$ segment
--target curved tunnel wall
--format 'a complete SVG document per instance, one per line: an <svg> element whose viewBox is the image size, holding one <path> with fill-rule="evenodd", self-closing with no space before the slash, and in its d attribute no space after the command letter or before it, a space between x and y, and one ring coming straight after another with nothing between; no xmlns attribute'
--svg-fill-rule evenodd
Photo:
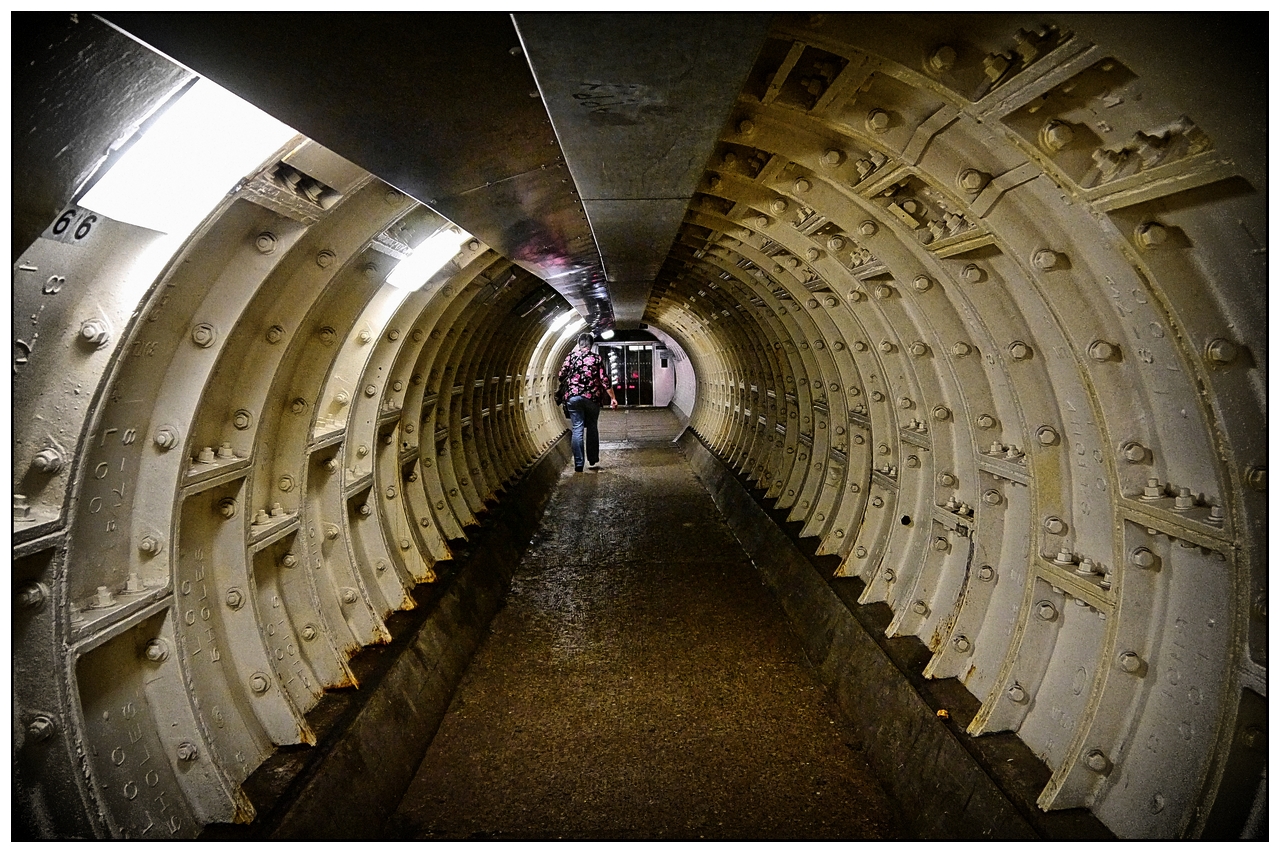
<svg viewBox="0 0 1280 853"><path fill-rule="evenodd" d="M1014 730L1051 769L1041 808L1088 807L1121 837L1170 837L1239 830L1265 766L1265 474L1265 275L1250 233L1265 234L1258 173L1222 152L1233 127L1206 127L1121 52L1062 27L1019 28L1012 19L781 17L748 80L649 302L646 320L675 342L692 367L691 427L720 458L759 487L864 586L862 600L892 607L891 635L916 635L932 651L927 676L959 679L982 704L969 735ZM15 262L15 317L32 317L32 329L15 328L15 589L15 804L46 835L191 835L207 822L252 819L239 785L277 745L312 742L305 715L326 689L354 683L346 661L362 646L387 640L385 623L507 486L565 430L552 398L555 370L581 324L550 328L567 306L541 282L473 239L419 291L401 291L385 281L407 247L450 223L311 142L296 138L239 185L156 276L132 271L156 234L104 219L78 239L38 238ZM281 164L305 163L326 204L293 189Z"/></svg>

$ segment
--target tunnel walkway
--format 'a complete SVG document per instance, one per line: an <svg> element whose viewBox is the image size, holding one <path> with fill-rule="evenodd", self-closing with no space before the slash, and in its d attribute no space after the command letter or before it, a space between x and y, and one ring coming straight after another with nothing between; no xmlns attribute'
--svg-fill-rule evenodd
<svg viewBox="0 0 1280 853"><path fill-rule="evenodd" d="M896 822L892 809L785 623L783 613L673 443L680 426L668 409L604 412L601 419L602 467L598 473L565 472L517 573L504 609L496 616L387 832L394 837L424 839L605 838L894 838Z"/></svg>

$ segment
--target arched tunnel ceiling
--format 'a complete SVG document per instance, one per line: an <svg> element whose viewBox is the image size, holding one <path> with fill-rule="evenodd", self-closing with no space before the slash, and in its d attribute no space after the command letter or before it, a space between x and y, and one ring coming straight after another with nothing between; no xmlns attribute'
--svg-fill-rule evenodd
<svg viewBox="0 0 1280 853"><path fill-rule="evenodd" d="M1238 834L1265 817L1267 639L1265 154L1259 17L1000 15L781 15L742 56L746 84L727 107L645 304L643 320L673 336L697 374L689 428L860 586L859 605L890 609L889 637L915 636L929 652L925 677L957 680L978 704L967 736L1012 732L1046 764L1040 809L1087 808L1122 838ZM347 108L386 135L412 103L418 132L441 141L413 165L448 189L422 207L392 188L417 179L391 151L382 172L334 140L294 139L236 187L153 280L122 286L156 234L108 219L78 241L50 227L15 264L15 353L15 583L15 706L25 732L15 747L18 787L51 834L126 836L145 824L109 745L127 733L107 712L124 692L165 726L145 730L186 828L252 816L239 786L275 745L310 742L306 713L326 689L350 683L349 655L385 637L384 618L436 572L488 505L563 434L551 380L576 327L549 327L562 305L542 282L571 267L586 276L565 296L593 322L612 322L609 293L576 187L571 140L567 170L538 154L556 143L526 60L511 53L512 22L502 15L434 18L470 58ZM296 69L334 67L306 16L255 16L233 24L244 48L208 40L210 66L269 61L277 71L238 82L300 121L322 75L279 89ZM407 246L444 223L442 213L478 235L419 291L397 291L385 279ZM337 50L361 56L375 91L385 59L422 46L375 15ZM91 51L82 80L107 92L164 92L165 69L98 78ZM330 208L288 194L285 165L343 184ZM14 160L38 173L53 149L18 149ZM217 606L191 607L190 592L211 579ZM472 114L458 106L470 93L497 106Z"/></svg>

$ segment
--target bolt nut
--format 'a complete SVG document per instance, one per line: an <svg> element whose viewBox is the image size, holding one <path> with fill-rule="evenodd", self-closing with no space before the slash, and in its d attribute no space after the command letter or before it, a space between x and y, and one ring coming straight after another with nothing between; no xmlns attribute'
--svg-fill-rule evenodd
<svg viewBox="0 0 1280 853"><path fill-rule="evenodd" d="M1028 345L1021 341L1014 341L1009 345L1008 350L1012 358L1019 361L1027 359L1030 355L1030 349Z"/></svg>
<svg viewBox="0 0 1280 853"><path fill-rule="evenodd" d="M28 737L37 742L43 742L49 740L56 731L56 725L52 719L48 715L40 714L34 717L27 725L26 730Z"/></svg>
<svg viewBox="0 0 1280 853"><path fill-rule="evenodd" d="M1108 768L1109 764L1108 760L1103 752L1095 749L1088 752L1085 757L1084 762L1089 769L1100 773L1104 771Z"/></svg>
<svg viewBox="0 0 1280 853"><path fill-rule="evenodd" d="M970 651L972 647L970 640L965 635L959 635L952 639L952 645L959 653L966 653Z"/></svg>
<svg viewBox="0 0 1280 853"><path fill-rule="evenodd" d="M169 450L176 446L178 439L178 434L176 428L168 425L163 425L157 429L153 437L154 444L161 450Z"/></svg>
<svg viewBox="0 0 1280 853"><path fill-rule="evenodd" d="M1142 666L1142 661L1137 653L1130 651L1126 651L1119 655L1117 660L1119 668L1127 673L1133 674L1139 672Z"/></svg>
<svg viewBox="0 0 1280 853"><path fill-rule="evenodd" d="M45 448L36 454L32 461L32 467L46 474L56 474L61 470L63 462L61 454L54 448Z"/></svg>
<svg viewBox="0 0 1280 853"><path fill-rule="evenodd" d="M185 762L192 762L197 760L199 756L198 748L192 743L188 741L183 741L178 745L176 753L179 760Z"/></svg>
<svg viewBox="0 0 1280 853"><path fill-rule="evenodd" d="M249 687L254 693L263 694L269 690L271 683L269 678L265 673L257 672L250 676L249 681Z"/></svg>
<svg viewBox="0 0 1280 853"><path fill-rule="evenodd" d="M277 236L267 230L258 235L255 241L255 248L263 254L270 254L274 252L277 244Z"/></svg>
<svg viewBox="0 0 1280 853"><path fill-rule="evenodd" d="M298 397L293 400L290 405L291 412L296 415L301 415L306 411L308 404L304 398Z"/></svg>
<svg viewBox="0 0 1280 853"><path fill-rule="evenodd" d="M358 339L361 344L368 344L372 339L372 333L367 329L363 329L358 335Z"/></svg>
<svg viewBox="0 0 1280 853"><path fill-rule="evenodd" d="M369 517L372 513L372 508L369 504L366 503L359 505L358 512L362 517Z"/></svg>
<svg viewBox="0 0 1280 853"><path fill-rule="evenodd" d="M101 348L107 345L111 338L110 330L104 320L94 318L83 321L80 330L80 336L82 340L96 348Z"/></svg>
<svg viewBox="0 0 1280 853"><path fill-rule="evenodd" d="M1022 703L1027 700L1028 695L1024 688L1019 684L1015 683L1008 688L1007 693L1008 698L1016 703Z"/></svg>
<svg viewBox="0 0 1280 853"><path fill-rule="evenodd" d="M234 498L227 497L219 500L217 507L218 511L224 519L231 520L237 513L237 503Z"/></svg>
<svg viewBox="0 0 1280 853"><path fill-rule="evenodd" d="M1067 529L1067 525L1061 518L1054 516L1050 516L1045 519L1043 523L1044 530L1053 535L1061 535L1065 533Z"/></svg>
<svg viewBox="0 0 1280 853"><path fill-rule="evenodd" d="M961 272L961 277L966 281L970 283L981 283L986 277L986 273L979 265L970 263L966 265Z"/></svg>
<svg viewBox="0 0 1280 853"><path fill-rule="evenodd" d="M287 568L294 568L298 563L298 559L295 553L290 552L283 555L280 561L283 566Z"/></svg>
<svg viewBox="0 0 1280 853"><path fill-rule="evenodd" d="M326 539L333 540L339 537L340 531L336 524L329 524L324 525L324 532Z"/></svg>
<svg viewBox="0 0 1280 853"><path fill-rule="evenodd" d="M346 604L350 605L356 603L358 599L358 592L353 588L345 587L341 589L341 600Z"/></svg>
<svg viewBox="0 0 1280 853"><path fill-rule="evenodd" d="M1055 252L1047 248L1043 248L1036 251L1032 257L1032 263L1035 268L1042 271L1049 271L1054 269L1059 263L1059 255Z"/></svg>
<svg viewBox="0 0 1280 853"><path fill-rule="evenodd" d="M935 49L930 55L928 61L929 68L936 73L942 73L951 69L955 64L957 57L955 49L949 45L942 45Z"/></svg>
<svg viewBox="0 0 1280 853"><path fill-rule="evenodd" d="M147 660L154 663L161 663L168 659L170 652L167 642L161 638L154 638L147 643L144 651L144 655Z"/></svg>
<svg viewBox="0 0 1280 853"><path fill-rule="evenodd" d="M191 337L193 343L202 348L209 348L217 341L217 332L213 325L206 323L201 323L196 325L192 328Z"/></svg>
<svg viewBox="0 0 1280 853"><path fill-rule="evenodd" d="M233 587L227 591L225 599L226 605L233 611L238 610L245 604L245 597L243 591L238 588Z"/></svg>
<svg viewBox="0 0 1280 853"><path fill-rule="evenodd" d="M139 550L150 555L155 555L159 553L160 549L160 543L155 536L147 535L142 537L139 543Z"/></svg>
<svg viewBox="0 0 1280 853"><path fill-rule="evenodd" d="M339 390L335 396L335 402L340 406L345 406L349 404L350 400L350 394L345 390Z"/></svg>
<svg viewBox="0 0 1280 853"><path fill-rule="evenodd" d="M49 588L44 584L39 582L32 582L23 586L17 593L17 603L25 609L34 610L40 609L48 598L50 594Z"/></svg>
<svg viewBox="0 0 1280 853"><path fill-rule="evenodd" d="M375 384L370 384L365 387L364 392L367 397L372 397L376 396L377 392L377 388Z"/></svg>
<svg viewBox="0 0 1280 853"><path fill-rule="evenodd" d="M1118 353L1118 348L1112 343L1102 340L1095 340L1090 345L1088 349L1088 355L1094 360L1100 362L1111 361L1115 359Z"/></svg>
<svg viewBox="0 0 1280 853"><path fill-rule="evenodd" d="M1238 347L1231 341L1222 338L1218 338L1211 341L1206 348L1206 357L1213 364L1228 364L1235 360L1238 354Z"/></svg>
<svg viewBox="0 0 1280 853"><path fill-rule="evenodd" d="M912 612L918 615L924 616L928 614L929 610L927 603L922 600L916 600L912 605Z"/></svg>
<svg viewBox="0 0 1280 853"><path fill-rule="evenodd" d="M868 130L875 133L883 133L890 127L890 115L882 109L872 109L867 115L865 123Z"/></svg>
<svg viewBox="0 0 1280 853"><path fill-rule="evenodd" d="M336 456L327 459L323 462L323 466L328 473L337 473L339 466Z"/></svg>
<svg viewBox="0 0 1280 853"><path fill-rule="evenodd" d="M252 426L253 420L252 413L246 409L238 409L233 415L233 425L236 430L247 430Z"/></svg>
<svg viewBox="0 0 1280 853"><path fill-rule="evenodd" d="M1071 143L1074 138L1074 131L1070 125L1058 120L1049 120L1041 130L1040 137L1043 147L1052 152L1057 152Z"/></svg>
<svg viewBox="0 0 1280 853"><path fill-rule="evenodd" d="M1052 621L1056 618L1058 613L1057 609L1052 602L1045 600L1038 602L1035 608L1037 617L1043 621Z"/></svg>
<svg viewBox="0 0 1280 853"><path fill-rule="evenodd" d="M267 342L274 345L280 342L283 338L286 330L279 324L270 326L266 331L265 338Z"/></svg>
<svg viewBox="0 0 1280 853"><path fill-rule="evenodd" d="M1041 426L1036 433L1038 443L1043 446L1052 446L1057 444L1059 440L1058 433L1052 427L1046 426Z"/></svg>
<svg viewBox="0 0 1280 853"><path fill-rule="evenodd" d="M896 578L896 574L892 568L885 568L882 572L882 577L885 581L890 583L894 582Z"/></svg>
<svg viewBox="0 0 1280 853"><path fill-rule="evenodd" d="M979 191L985 186L987 178L982 172L972 168L967 168L961 171L957 179L957 183L960 188L966 192L975 193Z"/></svg>
<svg viewBox="0 0 1280 853"><path fill-rule="evenodd" d="M1139 463L1144 461L1147 457L1147 449L1142 445L1136 442L1129 441L1124 443L1121 448L1122 455L1130 463Z"/></svg>

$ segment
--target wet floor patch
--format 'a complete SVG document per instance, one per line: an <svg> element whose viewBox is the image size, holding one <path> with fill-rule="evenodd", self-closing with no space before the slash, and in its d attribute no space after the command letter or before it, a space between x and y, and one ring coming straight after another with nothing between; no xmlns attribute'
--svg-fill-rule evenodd
<svg viewBox="0 0 1280 853"><path fill-rule="evenodd" d="M516 574L511 593L461 684L426 756L387 831L392 837L421 839L674 838L846 839L894 837L896 824L891 808L788 628L784 616L677 449L667 441L620 441L603 453L600 474L566 473Z"/></svg>

